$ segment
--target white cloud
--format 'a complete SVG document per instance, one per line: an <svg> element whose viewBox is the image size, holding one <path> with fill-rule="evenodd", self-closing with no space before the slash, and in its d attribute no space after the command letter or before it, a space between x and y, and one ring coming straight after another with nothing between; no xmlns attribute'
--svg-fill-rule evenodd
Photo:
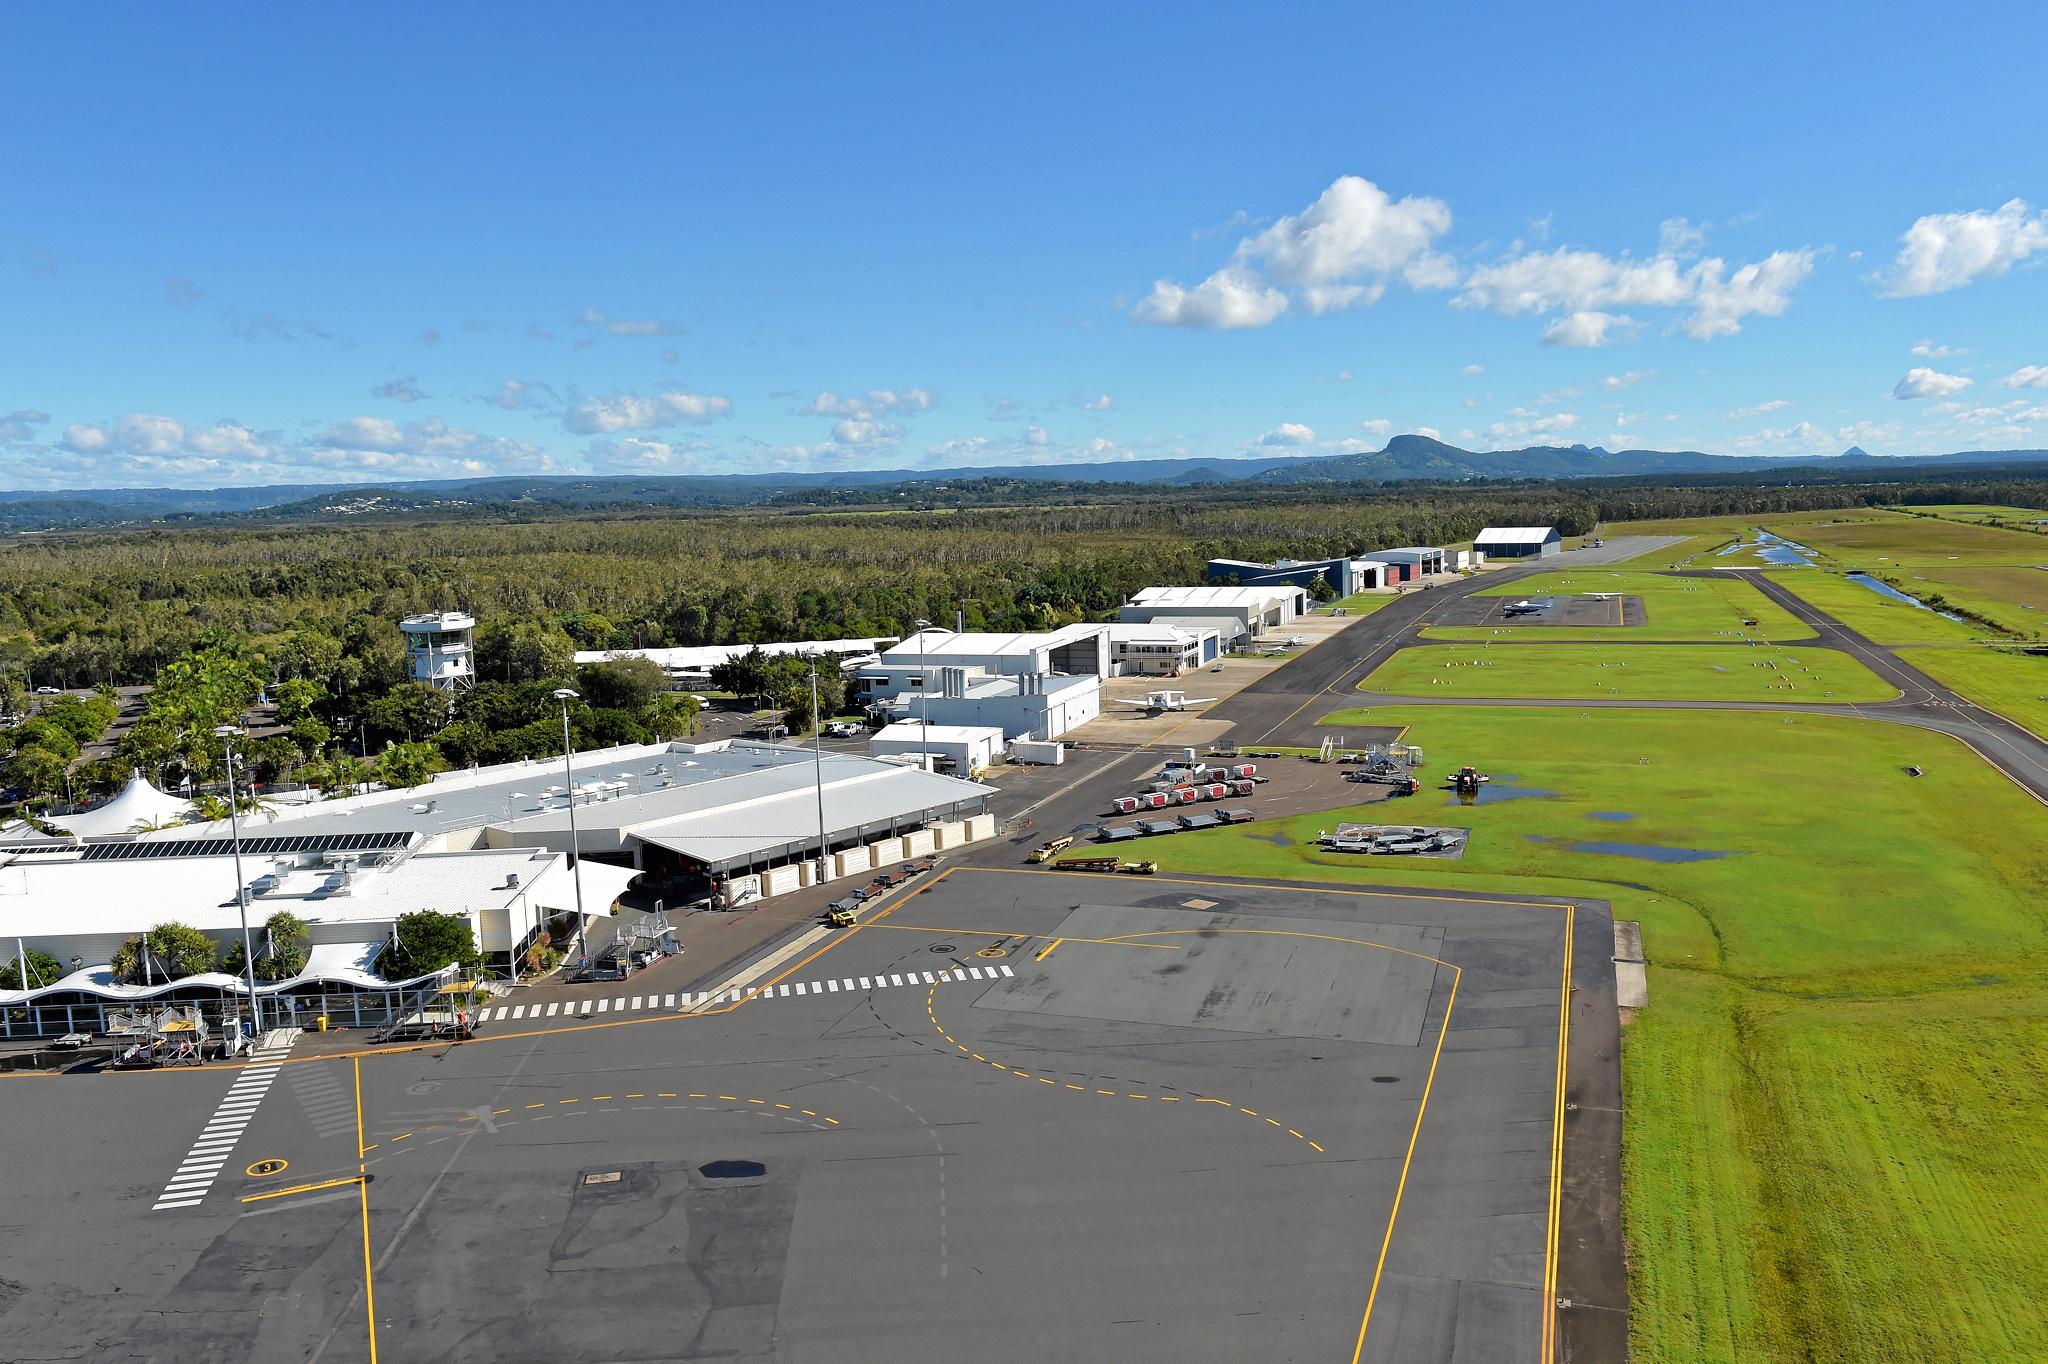
<svg viewBox="0 0 2048 1364"><path fill-rule="evenodd" d="M274 450L272 440L239 423L223 420L210 427L189 427L175 418L154 414L130 413L109 424L74 424L68 427L60 443L62 449L79 454L110 454L151 459L191 456L255 459L268 458Z"/></svg>
<svg viewBox="0 0 2048 1364"><path fill-rule="evenodd" d="M934 465L972 461L995 444L992 438L984 436L972 436L953 439L931 445L926 449L927 464Z"/></svg>
<svg viewBox="0 0 2048 1364"><path fill-rule="evenodd" d="M1542 332L1541 341L1544 345L1571 348L1595 348L1604 346L1634 326L1633 318L1599 311L1576 311L1550 323Z"/></svg>
<svg viewBox="0 0 2048 1364"><path fill-rule="evenodd" d="M18 409L0 417L0 444L26 443L35 439L37 430L51 420L49 413L30 409Z"/></svg>
<svg viewBox="0 0 2048 1364"><path fill-rule="evenodd" d="M414 478L548 471L556 465L542 448L527 442L489 436L432 418L401 424L383 418L359 417L336 423L303 450L292 452L294 461L373 476Z"/></svg>
<svg viewBox="0 0 2048 1364"><path fill-rule="evenodd" d="M593 305L587 307L582 314L573 317L571 321L584 326L602 329L609 334L623 336L650 336L675 334L679 329L673 323L652 319L626 319L612 318Z"/></svg>
<svg viewBox="0 0 2048 1364"><path fill-rule="evenodd" d="M886 415L912 415L930 410L936 405L936 398L930 390L915 387L902 390L871 390L863 394L842 395L821 391L802 412L807 415L838 416L867 421Z"/></svg>
<svg viewBox="0 0 2048 1364"><path fill-rule="evenodd" d="M1079 403L1082 410L1102 412L1113 410L1115 406L1115 398L1105 392L1096 397Z"/></svg>
<svg viewBox="0 0 2048 1364"><path fill-rule="evenodd" d="M165 293L166 301L174 306L188 308L202 299L205 295L189 277L177 276L165 279Z"/></svg>
<svg viewBox="0 0 2048 1364"><path fill-rule="evenodd" d="M419 401L429 396L417 387L417 376L409 374L388 381L375 387L371 396L406 403Z"/></svg>
<svg viewBox="0 0 2048 1364"><path fill-rule="evenodd" d="M707 448L697 444L670 443L641 437L626 437L617 441L601 440L592 442L585 452L585 460L591 470L598 473L629 474L633 473L666 474L696 472L704 468L703 455Z"/></svg>
<svg viewBox="0 0 2048 1364"><path fill-rule="evenodd" d="M529 406L541 398L552 396L553 390L548 384L507 378L501 384L497 392L486 396L484 400L491 405L506 410L516 410Z"/></svg>
<svg viewBox="0 0 2048 1364"><path fill-rule="evenodd" d="M1725 421L1743 421L1757 416L1784 409L1792 405L1788 399L1774 399L1750 406L1740 407L1725 414Z"/></svg>
<svg viewBox="0 0 2048 1364"><path fill-rule="evenodd" d="M1809 421L1803 421L1792 426L1780 428L1767 428L1746 436L1735 438L1730 447L1739 454L1757 451L1784 452L1783 447L1797 447L1798 453L1815 453L1831 446L1834 438L1826 430Z"/></svg>
<svg viewBox="0 0 2048 1364"><path fill-rule="evenodd" d="M1370 305L1397 279L1417 290L1450 288L1459 277L1455 261L1432 248L1435 240L1450 229L1453 215L1445 202L1422 195L1395 199L1362 176L1341 176L1301 213L1282 217L1260 232L1240 240L1231 262L1192 288L1161 278L1133 313L1138 320L1167 325L1225 329L1266 326L1287 310L1295 297L1312 314ZM1295 290L1293 297L1275 284Z"/></svg>
<svg viewBox="0 0 2048 1364"><path fill-rule="evenodd" d="M1926 215L1916 220L1900 238L1901 247L1890 269L1878 282L1889 297L1928 296L1960 288L1982 277L2000 274L2036 253L2048 251L2048 211L2034 214L2024 200L2014 198L1995 210Z"/></svg>
<svg viewBox="0 0 2048 1364"><path fill-rule="evenodd" d="M1373 437L1383 439L1391 432L1393 424L1390 420L1381 418L1363 420L1359 424L1360 428Z"/></svg>
<svg viewBox="0 0 2048 1364"><path fill-rule="evenodd" d="M1692 225L1684 216L1664 219L1660 225L1659 254L1682 260L1694 258L1699 255L1706 242L1706 225Z"/></svg>
<svg viewBox="0 0 2048 1364"><path fill-rule="evenodd" d="M2048 365L2029 365L2020 368L2000 381L2002 386L2010 388L2048 388Z"/></svg>
<svg viewBox="0 0 2048 1364"><path fill-rule="evenodd" d="M670 390L648 395L626 393L603 397L587 397L573 404L563 418L564 428L574 433L590 435L662 429L682 422L701 423L729 414L732 405L729 398Z"/></svg>
<svg viewBox="0 0 2048 1364"><path fill-rule="evenodd" d="M1896 384L1892 393L1893 398L1903 400L1950 397L1971 387L1974 381L1968 377L1948 374L1926 367L1914 367Z"/></svg>
<svg viewBox="0 0 2048 1364"><path fill-rule="evenodd" d="M1430 439L1441 441L1442 437L1441 433L1436 427L1420 426L1415 429L1414 434Z"/></svg>
<svg viewBox="0 0 2048 1364"><path fill-rule="evenodd" d="M1729 274L1726 262L1714 257L1686 265L1668 248L1652 258L1610 257L1597 251L1560 247L1553 250L1526 252L1469 272L1453 306L1467 309L1485 308L1511 317L1559 312L1598 315L1621 307L1693 307L1683 329L1695 339L1710 340L1739 332L1742 319L1752 315L1778 316L1789 305L1791 293L1811 272L1818 253L1810 248L1776 252L1762 261L1742 265ZM1551 344L1605 344L1607 330L1582 323L1564 327L1553 324ZM1666 247L1670 247L1671 224L1667 222Z"/></svg>
<svg viewBox="0 0 2048 1364"><path fill-rule="evenodd" d="M1487 308L1510 317L1566 310L1589 311L1621 306L1673 306L1689 300L1694 286L1675 260L1664 256L1640 262L1625 258L1610 258L1598 252L1561 247L1547 252L1530 252L1471 272L1453 305L1462 308Z"/></svg>
<svg viewBox="0 0 2048 1364"><path fill-rule="evenodd" d="M1620 391L1631 387L1643 381L1656 377L1655 369L1638 369L1604 377L1601 382L1602 389L1609 392Z"/></svg>
<svg viewBox="0 0 2048 1364"><path fill-rule="evenodd" d="M310 439L288 444L276 433L260 432L232 419L196 426L162 414L130 413L110 422L72 424L49 452L53 457L31 476L34 482L95 486L132 486L139 483L199 486L295 481L419 479L474 474L548 471L556 466L539 446L448 426L438 419L401 423L382 417L364 416L338 421Z"/></svg>
<svg viewBox="0 0 2048 1364"><path fill-rule="evenodd" d="M1170 280L1160 279L1132 315L1139 320L1159 325L1211 329L1257 328L1269 324L1289 308L1287 295L1262 283L1256 276L1229 266L1190 289Z"/></svg>
<svg viewBox="0 0 2048 1364"><path fill-rule="evenodd" d="M1931 339L1923 338L1911 348L1910 352L1914 357L1931 358L1948 358L1969 353L1967 348L1951 347L1934 343Z"/></svg>
<svg viewBox="0 0 2048 1364"><path fill-rule="evenodd" d="M901 426L865 418L848 417L837 422L832 426L831 439L835 446L855 449L878 450L893 447L901 442L905 431Z"/></svg>
<svg viewBox="0 0 2048 1364"><path fill-rule="evenodd" d="M1567 400L1582 396L1582 391L1576 387L1567 387L1562 389L1544 393L1539 395L1536 400L1536 406L1549 406Z"/></svg>
<svg viewBox="0 0 2048 1364"><path fill-rule="evenodd" d="M1312 428L1300 423L1287 422L1279 425L1258 438L1257 444L1263 446L1301 446L1311 444L1315 441L1315 433Z"/></svg>
<svg viewBox="0 0 2048 1364"><path fill-rule="evenodd" d="M1485 366L1477 363L1471 363L1462 367L1459 371L1460 377L1476 377L1482 375L1485 371Z"/></svg>
<svg viewBox="0 0 2048 1364"><path fill-rule="evenodd" d="M1564 434L1577 429L1581 424L1581 419L1573 413L1558 413L1540 417L1524 409L1515 409L1508 414L1511 420L1492 423L1485 434L1496 444L1519 441L1526 442L1536 438Z"/></svg>
<svg viewBox="0 0 2048 1364"><path fill-rule="evenodd" d="M1043 447L1049 445L1051 441L1049 434L1042 426L1032 424L1027 427L1024 436L1026 443L1035 447Z"/></svg>
<svg viewBox="0 0 2048 1364"><path fill-rule="evenodd" d="M1751 315L1780 316L1790 304L1792 292L1810 275L1817 255L1810 247L1794 251L1776 251L1762 261L1740 266L1726 281L1721 278L1722 263L1717 259L1705 261L1695 268L1698 275L1694 314L1685 322L1684 331L1696 340L1710 340L1739 333L1742 319Z"/></svg>

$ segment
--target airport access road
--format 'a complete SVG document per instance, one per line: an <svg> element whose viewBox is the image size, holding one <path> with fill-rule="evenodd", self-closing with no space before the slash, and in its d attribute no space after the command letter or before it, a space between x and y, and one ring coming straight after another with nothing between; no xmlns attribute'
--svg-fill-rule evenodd
<svg viewBox="0 0 2048 1364"><path fill-rule="evenodd" d="M752 1001L636 1021L494 1030L463 1045L293 1061L260 1101L219 1182L190 1204L155 1211L161 1188L235 1079L225 1071L29 1080L0 1112L11 1163L9 1357L363 1361L434 1361L1123 1359L1501 1361L1590 1356L1573 1333L1619 1303L1551 1313L1586 1188L1573 1141L1601 1124L1574 1115L1607 1091L1585 1081L1614 1066L1610 934L1604 906L1231 881L958 870L791 967Z"/></svg>

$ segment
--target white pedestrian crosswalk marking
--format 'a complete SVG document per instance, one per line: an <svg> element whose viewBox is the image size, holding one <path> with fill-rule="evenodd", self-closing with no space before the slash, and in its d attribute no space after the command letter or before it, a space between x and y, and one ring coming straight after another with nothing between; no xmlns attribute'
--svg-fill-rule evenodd
<svg viewBox="0 0 2048 1364"><path fill-rule="evenodd" d="M562 1015L570 1018L731 1004L738 1002L930 985L957 981L1014 978L1016 972L1006 964L936 972L915 970L892 974L738 987L718 992L681 992L664 995L621 996L577 1001L485 1006L477 1012L478 1023L509 1022Z"/></svg>
<svg viewBox="0 0 2048 1364"><path fill-rule="evenodd" d="M188 1207L201 1203L275 1079L298 1034L294 1030L281 1047L254 1050L250 1063L243 1069L167 1183L152 1210Z"/></svg>

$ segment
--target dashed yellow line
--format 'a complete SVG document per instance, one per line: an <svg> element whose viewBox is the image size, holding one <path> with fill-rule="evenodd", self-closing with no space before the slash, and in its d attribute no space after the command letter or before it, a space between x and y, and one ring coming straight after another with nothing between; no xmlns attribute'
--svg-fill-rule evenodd
<svg viewBox="0 0 2048 1364"><path fill-rule="evenodd" d="M974 1052L949 1033L936 1014L936 984L927 994L927 1014L935 1032L965 1056L1000 1071L1077 1093L1091 1093L1090 1087L1009 1065ZM1267 1115L1224 1099L1212 1097L1195 1097L1196 1104L1215 1104L1263 1121L1297 1139L1305 1142L1319 1153L1326 1153L1324 1148L1300 1132ZM1093 1088L1092 1093L1097 1096L1137 1101L1178 1103L1182 1096L1121 1091L1107 1088Z"/></svg>
<svg viewBox="0 0 2048 1364"><path fill-rule="evenodd" d="M716 1099L729 1103L775 1109L795 1113L836 1126L842 1125L839 1120L809 1109L797 1109L792 1104L755 1097L701 1093L656 1092L652 1097L666 1099ZM383 1144L393 1146L410 1141L416 1137L455 1131L461 1123L476 1121L476 1114L462 1114L454 1122L433 1124L387 1138ZM620 1096L602 1095L556 1099L553 1103L535 1102L524 1105L525 1111L542 1110L552 1107L628 1099L646 1099L649 1095L643 1093ZM379 1143L366 1143L359 1147L362 1154L378 1149ZM507 1115L514 1110L500 1108L491 1110L492 1117ZM281 1192L299 1192L298 1187ZM744 1107L734 1111L746 1111Z"/></svg>

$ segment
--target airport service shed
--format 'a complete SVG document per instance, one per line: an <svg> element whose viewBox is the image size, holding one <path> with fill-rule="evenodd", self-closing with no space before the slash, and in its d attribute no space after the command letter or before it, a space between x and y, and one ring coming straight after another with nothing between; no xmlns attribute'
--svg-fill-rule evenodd
<svg viewBox="0 0 2048 1364"><path fill-rule="evenodd" d="M896 714L925 720L936 725L998 727L1006 739L1053 740L1100 715L1101 680L1093 675L1029 674L1021 676L974 679L959 668L940 672L934 692L901 694L892 705Z"/></svg>
<svg viewBox="0 0 2048 1364"><path fill-rule="evenodd" d="M1386 566L1385 583L1390 584L1418 580L1422 577L1446 572L1446 554L1442 548L1417 546L1372 551L1372 558Z"/></svg>
<svg viewBox="0 0 2048 1364"><path fill-rule="evenodd" d="M1145 622L1120 621L1107 626L1118 676L1174 676L1200 667L1218 658L1223 648L1223 629L1214 621L1153 619Z"/></svg>
<svg viewBox="0 0 2048 1364"><path fill-rule="evenodd" d="M992 726L923 725L914 721L905 721L892 724L874 734L870 740L870 754L875 757L921 757L925 752L958 772L972 774L991 766L1004 748L1004 736L1000 728Z"/></svg>
<svg viewBox="0 0 2048 1364"><path fill-rule="evenodd" d="M1285 624L1308 609L1308 590L1288 583L1254 587L1155 587L1143 589L1118 611L1121 622L1150 622L1162 619L1210 619L1224 629L1232 622L1246 635L1257 636Z"/></svg>
<svg viewBox="0 0 2048 1364"><path fill-rule="evenodd" d="M1382 586L1385 565L1373 560L1339 556L1333 558L1305 561L1282 559L1270 563L1219 558L1208 561L1206 575L1211 583L1247 586L1292 585L1308 588L1320 578L1340 597Z"/></svg>
<svg viewBox="0 0 2048 1364"><path fill-rule="evenodd" d="M1545 557L1562 553L1561 533L1554 527L1488 527L1474 538L1473 549L1489 559L1503 559Z"/></svg>

